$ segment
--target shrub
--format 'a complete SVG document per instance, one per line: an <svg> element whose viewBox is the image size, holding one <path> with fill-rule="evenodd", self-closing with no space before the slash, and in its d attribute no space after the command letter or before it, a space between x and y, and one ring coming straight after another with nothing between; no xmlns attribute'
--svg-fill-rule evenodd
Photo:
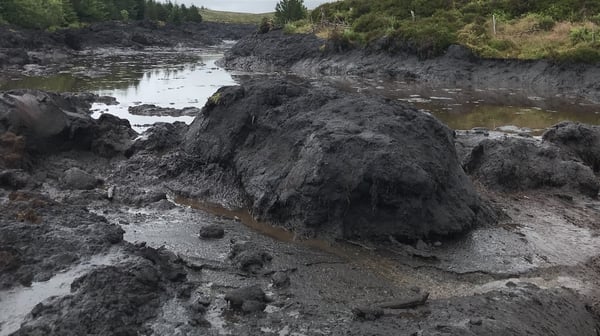
<svg viewBox="0 0 600 336"><path fill-rule="evenodd" d="M448 11L446 12L438 11L431 17L414 22L410 21L404 21L401 25L392 35L395 39L398 39L406 45L407 49L411 50L417 54L420 58L428 58L438 56L444 53L449 46L457 42L457 34L458 30L462 25L461 14L456 11Z"/></svg>
<svg viewBox="0 0 600 336"><path fill-rule="evenodd" d="M343 31L335 29L330 32L329 39L329 49L336 52L341 52L356 48L358 46L364 44L364 40L363 36L359 33L347 29Z"/></svg>
<svg viewBox="0 0 600 336"><path fill-rule="evenodd" d="M556 23L554 19L552 17L548 16L540 16L536 25L536 28L538 28L544 31L549 31L553 29Z"/></svg>
<svg viewBox="0 0 600 336"><path fill-rule="evenodd" d="M598 46L584 45L561 53L556 56L556 59L561 62L565 62L586 63L591 64L600 63L600 51Z"/></svg>
<svg viewBox="0 0 600 336"><path fill-rule="evenodd" d="M583 42L590 41L592 40L592 34L593 34L588 28L584 27L579 27L581 28L572 28L569 34L569 37L573 45Z"/></svg>
<svg viewBox="0 0 600 336"><path fill-rule="evenodd" d="M370 13L362 16L354 22L353 26L354 32L362 32L364 33L379 30L379 31L384 30L392 26L392 22L386 17L380 14L376 13Z"/></svg>
<svg viewBox="0 0 600 336"><path fill-rule="evenodd" d="M511 49L515 47L514 43L508 40L498 39L491 39L488 43L489 46L494 49L500 51L505 51Z"/></svg>
<svg viewBox="0 0 600 336"><path fill-rule="evenodd" d="M267 17L263 17L261 20L261 21L258 28L258 33L260 34L264 34L269 32L273 27L273 21Z"/></svg>

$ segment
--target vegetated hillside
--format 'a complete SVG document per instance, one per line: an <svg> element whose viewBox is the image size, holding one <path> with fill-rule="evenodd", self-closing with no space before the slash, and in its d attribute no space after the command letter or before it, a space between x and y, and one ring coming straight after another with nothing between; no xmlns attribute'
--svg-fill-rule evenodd
<svg viewBox="0 0 600 336"><path fill-rule="evenodd" d="M344 0L336 2L324 4L312 11L309 20L287 24L286 31L311 31L334 40L336 47L341 50L355 47L376 46L392 52L401 51L412 51L423 57L431 57L443 53L450 44L458 43L467 46L481 56L491 58L505 58L570 60L582 62L600 62L600 0L479 0L475 1L453 0Z"/></svg>
<svg viewBox="0 0 600 336"><path fill-rule="evenodd" d="M200 13L204 21L209 22L235 23L244 24L259 24L263 18L273 19L274 13L255 14L251 13L238 13L236 12L218 11L204 8L200 8Z"/></svg>
<svg viewBox="0 0 600 336"><path fill-rule="evenodd" d="M38 29L54 29L62 27L76 27L83 23L89 23L116 20L128 21L133 20L152 20L177 24L189 21L194 22L201 22L202 18L199 12L199 8L193 5L189 7L170 2L159 2L155 0L0 0L0 24L10 23L20 27Z"/></svg>

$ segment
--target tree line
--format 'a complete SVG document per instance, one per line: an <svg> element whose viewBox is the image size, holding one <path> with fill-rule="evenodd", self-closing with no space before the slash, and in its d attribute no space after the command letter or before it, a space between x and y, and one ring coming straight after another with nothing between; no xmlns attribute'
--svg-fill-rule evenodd
<svg viewBox="0 0 600 336"><path fill-rule="evenodd" d="M113 20L154 20L179 24L186 22L202 22L202 17L199 12L199 8L193 5L189 6L174 4L170 2L162 3L152 0L1 0L0 5L0 23L9 23L26 28L43 29L74 26L78 26L83 23L89 23Z"/></svg>

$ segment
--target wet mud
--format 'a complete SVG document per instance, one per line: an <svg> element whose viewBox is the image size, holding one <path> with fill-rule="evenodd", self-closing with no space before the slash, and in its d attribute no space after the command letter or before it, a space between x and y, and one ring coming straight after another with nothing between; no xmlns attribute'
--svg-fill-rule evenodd
<svg viewBox="0 0 600 336"><path fill-rule="evenodd" d="M196 125L159 123L138 135L127 121L115 117L91 118L90 101L36 91L4 93L0 113L1 149L0 186L0 335L399 335L597 335L600 328L600 200L588 191L566 185L529 183L556 163L544 161L532 167L516 163L513 176L522 178L515 188L506 188L503 179L485 179L501 171L497 162L508 162L510 151L492 151L485 141L497 141L511 149L525 141L537 148L552 141L552 157L581 167L587 175L569 174L570 182L596 178L595 153L566 139L597 139L597 128L572 123L559 126L542 138L479 129L456 133L409 106L332 90L325 95L308 83L274 82L220 90L222 100L211 100L196 118L198 124L222 122L222 129L240 127L231 154L204 159ZM266 220L252 206L252 192L266 190L280 171L245 176L252 167L230 161L242 152L252 157L261 136L266 143L279 141L274 126L259 118L266 111L276 120L284 96L293 101L319 101L328 106L322 114L345 110L346 116L326 120L329 125L309 126L318 116L293 124L296 130L321 131L331 126L330 138L360 134L361 140L382 141L377 133L401 119L423 138L443 142L444 154L452 169L469 183L469 188L493 220L480 221L448 236L440 232L409 237L393 234L370 237L325 234L309 240L298 226ZM367 134L354 131L351 111L361 112L357 106L376 107L403 118L390 118ZM37 127L44 118L23 118L32 107L64 117L50 134ZM245 111L256 109L255 117L231 125L221 104ZM370 201L356 200L361 207L372 209ZM335 145L322 157L335 157ZM219 121L206 116L220 110ZM276 155L267 158L280 165Z"/></svg>

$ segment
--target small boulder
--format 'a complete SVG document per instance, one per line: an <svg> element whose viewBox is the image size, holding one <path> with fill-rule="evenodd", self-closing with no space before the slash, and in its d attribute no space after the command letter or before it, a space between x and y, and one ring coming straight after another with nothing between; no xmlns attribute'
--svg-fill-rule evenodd
<svg viewBox="0 0 600 336"><path fill-rule="evenodd" d="M261 311L265 308L268 301L266 296L263 290L257 284L252 286L246 287L234 290L226 294L225 299L228 303L232 309L242 311L248 313L252 312Z"/></svg>
<svg viewBox="0 0 600 336"><path fill-rule="evenodd" d="M570 122L562 122L548 129L542 136L543 140L550 142L575 155L585 164L592 168L594 172L600 173L600 126L596 126Z"/></svg>
<svg viewBox="0 0 600 336"><path fill-rule="evenodd" d="M233 244L228 258L242 270L249 272L255 272L259 270L268 262L272 259L272 256L255 243L253 242L241 242Z"/></svg>
<svg viewBox="0 0 600 336"><path fill-rule="evenodd" d="M533 139L519 138L504 138L500 139L487 139L480 142L465 159L464 164L465 171L476 178L489 188L502 191L514 191L544 188L562 188L579 192L590 197L596 197L600 189L600 183L591 169L563 151L558 147L550 143L541 143Z"/></svg>
<svg viewBox="0 0 600 336"><path fill-rule="evenodd" d="M380 318L380 317L384 315L384 311L383 309L378 307L362 306L357 306L352 309L352 313L353 313L355 318L364 320L369 321L373 321Z"/></svg>
<svg viewBox="0 0 600 336"><path fill-rule="evenodd" d="M212 225L205 226L201 228L199 234L200 238L207 239L219 239L224 237L225 233L224 229L221 226L214 224Z"/></svg>
<svg viewBox="0 0 600 336"><path fill-rule="evenodd" d="M74 167L69 169L64 172L63 180L63 184L65 188L69 189L78 190L90 190L95 188L100 184L100 180L88 173L78 168Z"/></svg>
<svg viewBox="0 0 600 336"><path fill-rule="evenodd" d="M289 276L287 272L279 271L273 274L271 278L273 286L276 288L284 288L289 286L290 284L290 280Z"/></svg>

